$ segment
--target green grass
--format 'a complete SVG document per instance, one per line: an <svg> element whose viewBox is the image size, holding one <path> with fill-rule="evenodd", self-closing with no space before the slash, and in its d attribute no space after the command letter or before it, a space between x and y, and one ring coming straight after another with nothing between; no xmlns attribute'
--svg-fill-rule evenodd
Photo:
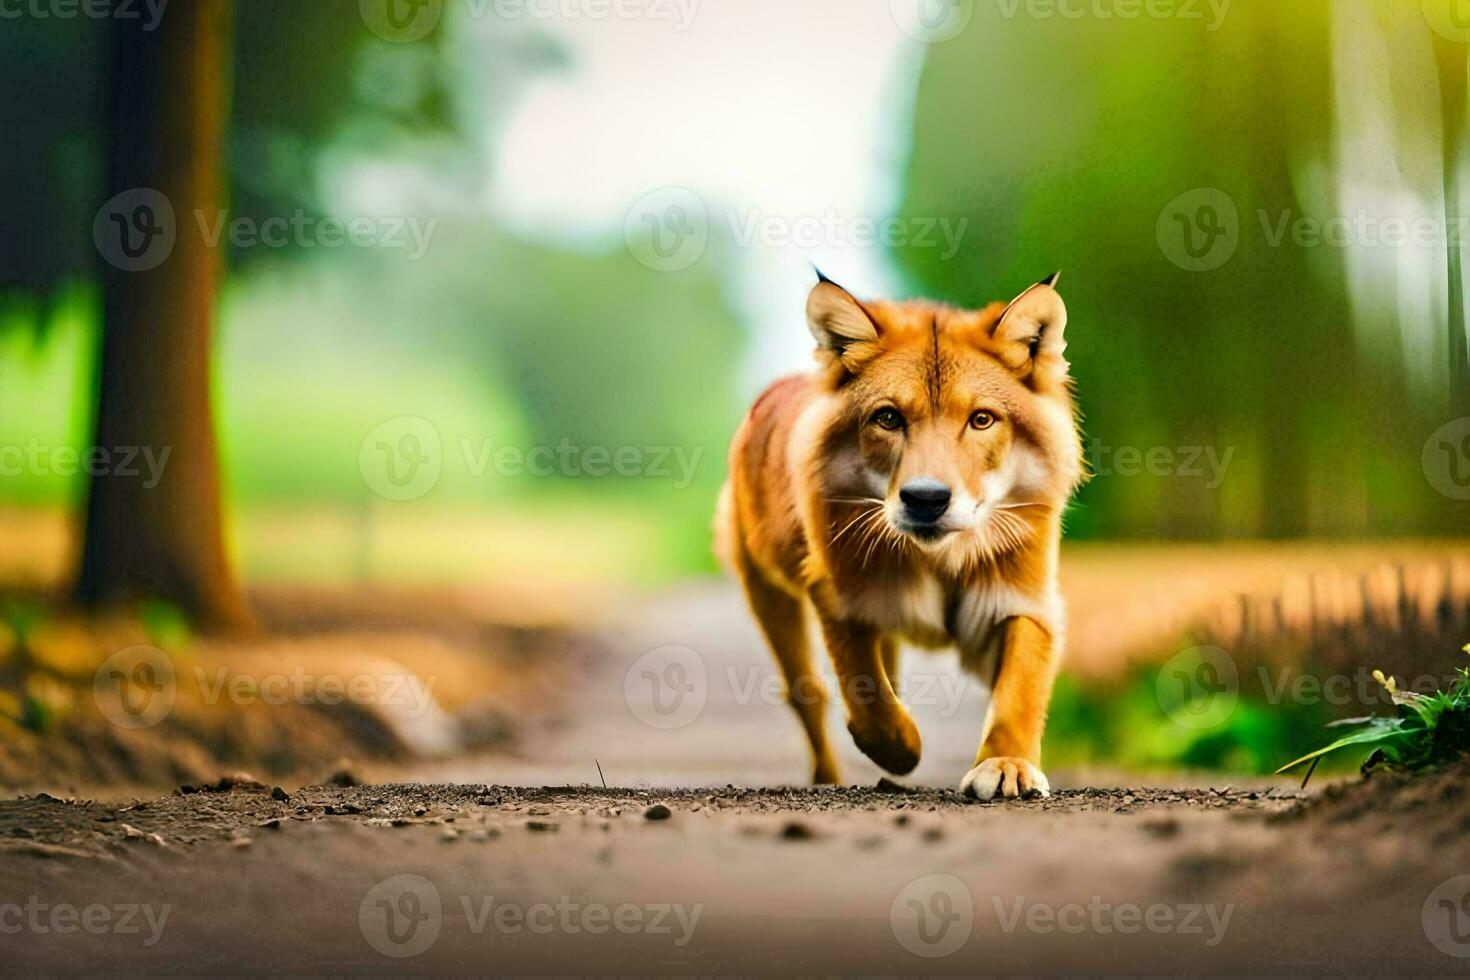
<svg viewBox="0 0 1470 980"><path fill-rule="evenodd" d="M1287 764L1277 771L1285 772L1310 762L1307 779L1323 759L1348 749L1370 750L1362 765L1364 771L1379 767L1414 772L1441 766L1470 753L1470 666L1461 666L1447 688L1428 695L1398 690L1395 679L1375 670L1374 676L1390 695L1397 712L1395 716L1372 716L1341 721L1332 726L1353 729L1350 733ZM1470 655L1470 643L1463 650Z"/></svg>
<svg viewBox="0 0 1470 980"><path fill-rule="evenodd" d="M1121 679L1107 684L1062 674L1054 690L1043 753L1049 764L1064 766L1102 765L1132 770L1171 769L1211 770L1256 775L1273 774L1283 760L1316 744L1323 725L1332 721L1332 708L1326 704L1286 706L1273 702L1268 692L1251 685L1249 674L1231 703L1198 723L1160 696L1160 665L1138 666Z"/></svg>
<svg viewBox="0 0 1470 980"><path fill-rule="evenodd" d="M1170 685L1160 683L1161 666L1138 666L1117 682L1101 683L1064 674L1059 679L1052 700L1044 751L1049 764L1064 766L1101 765L1135 770L1166 769L1214 770L1256 775L1286 772L1307 763L1322 763L1327 772L1350 773L1364 758L1346 751L1357 747L1368 751L1367 765L1413 770L1436 766L1470 752L1470 667L1462 667L1446 690L1427 695L1384 689L1386 707L1390 694L1395 715L1341 719L1341 710L1323 701L1296 703L1258 685L1255 672L1244 671L1231 699L1196 720L1165 694ZM1345 727L1352 732L1322 747L1323 730Z"/></svg>

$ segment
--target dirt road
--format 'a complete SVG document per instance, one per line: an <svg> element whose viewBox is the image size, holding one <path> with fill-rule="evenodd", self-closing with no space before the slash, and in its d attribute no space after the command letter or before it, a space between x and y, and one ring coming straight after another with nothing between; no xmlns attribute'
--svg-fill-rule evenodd
<svg viewBox="0 0 1470 980"><path fill-rule="evenodd" d="M1051 801L969 805L947 790L901 793L865 789L680 791L421 786L320 787L273 795L264 785L194 793L126 807L35 798L0 804L0 949L11 970L218 973L274 971L587 973L669 971L682 973L1347 972L1459 972L1470 949L1463 895L1470 884L1470 808L1463 771L1405 786L1384 779L1312 803L1236 791L1064 791Z"/></svg>
<svg viewBox="0 0 1470 980"><path fill-rule="evenodd" d="M416 782L485 782L533 786L591 784L647 786L802 785L810 776L806 745L795 716L786 703L778 672L736 590L723 583L683 588L611 621L601 633L603 652L589 662L577 688L519 739L515 755L452 761L413 770ZM904 663L906 699L925 738L925 756L909 783L942 787L956 785L973 758L985 709L985 690L959 672L952 656L911 656ZM853 747L842 726L840 704L830 705L829 727L849 782L872 784L884 773ZM829 691L835 689L829 664L823 664Z"/></svg>
<svg viewBox="0 0 1470 980"><path fill-rule="evenodd" d="M1384 778L1304 798L1287 783L1140 788L1133 777L1057 772L1053 800L981 805L961 800L949 787L970 761L984 708L982 691L961 681L948 660L910 659L904 674L927 750L912 790L876 784L878 772L839 739L851 787L819 790L768 788L804 780L804 747L757 638L728 588L686 590L629 617L607 633L606 654L588 663L581 687L521 738L520 754L364 773L379 785L314 787L239 785L132 803L90 803L40 796L0 802L0 961L17 972L133 972L890 973L1463 972L1470 963L1470 766L1413 783Z"/></svg>

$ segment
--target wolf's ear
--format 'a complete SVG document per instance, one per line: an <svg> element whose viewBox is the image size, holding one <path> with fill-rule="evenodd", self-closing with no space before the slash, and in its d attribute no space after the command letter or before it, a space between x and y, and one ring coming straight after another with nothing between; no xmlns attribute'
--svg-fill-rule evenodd
<svg viewBox="0 0 1470 980"><path fill-rule="evenodd" d="M1065 374L1067 366L1063 356L1066 346L1064 333L1067 321L1066 307L1056 287L1060 276L1058 272L1029 288L1011 302L992 329L992 338L1003 346L1007 363L1015 370L1028 374L1039 368L1048 368L1056 373Z"/></svg>
<svg viewBox="0 0 1470 980"><path fill-rule="evenodd" d="M834 353L849 370L856 370L873 350L879 339L878 327L860 303L842 287L826 277L818 270L819 281L809 294L806 307L809 328L820 350Z"/></svg>

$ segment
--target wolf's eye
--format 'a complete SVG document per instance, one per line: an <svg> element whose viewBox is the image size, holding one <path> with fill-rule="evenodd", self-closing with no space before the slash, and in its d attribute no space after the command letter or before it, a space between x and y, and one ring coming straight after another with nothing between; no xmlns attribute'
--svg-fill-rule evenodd
<svg viewBox="0 0 1470 980"><path fill-rule="evenodd" d="M891 431L901 429L904 425L904 418L898 410L890 407L885 407L876 411L871 418L871 422L884 429Z"/></svg>
<svg viewBox="0 0 1470 980"><path fill-rule="evenodd" d="M970 419L970 423L971 427L977 430L984 430L993 426L997 420L995 415L988 411L981 410L973 413Z"/></svg>

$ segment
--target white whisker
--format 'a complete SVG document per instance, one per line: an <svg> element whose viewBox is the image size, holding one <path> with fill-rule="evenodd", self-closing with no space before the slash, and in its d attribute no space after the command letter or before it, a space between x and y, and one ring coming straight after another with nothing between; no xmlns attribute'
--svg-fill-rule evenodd
<svg viewBox="0 0 1470 980"><path fill-rule="evenodd" d="M853 518L834 536L828 542L829 547L833 546L856 525L868 518L874 513L878 513L877 509L870 509L859 513Z"/></svg>

